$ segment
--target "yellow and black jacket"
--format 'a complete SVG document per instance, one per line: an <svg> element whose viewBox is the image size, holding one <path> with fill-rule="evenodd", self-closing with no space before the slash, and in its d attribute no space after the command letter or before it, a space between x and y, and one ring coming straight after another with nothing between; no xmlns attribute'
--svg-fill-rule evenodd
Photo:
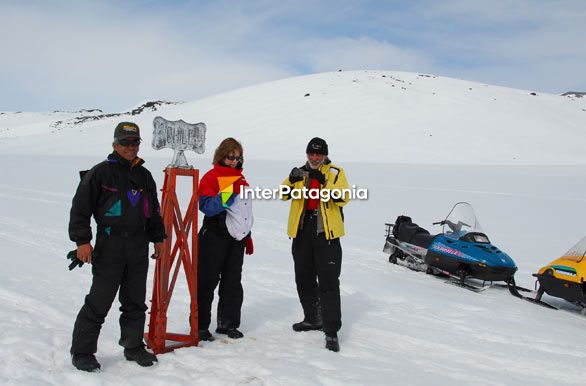
<svg viewBox="0 0 586 386"><path fill-rule="evenodd" d="M323 227L326 239L330 240L344 236L344 228L342 207L350 201L350 192L344 169L335 165L327 158L326 162L319 167L319 171L325 175L325 184L320 187L320 190L328 190L331 192L335 190L340 190L341 198L337 199L331 198L327 201L319 200L319 209L323 223ZM293 238L297 236L300 222L305 210L306 201L301 194L301 198L292 198L293 194L282 196L283 200L292 200L289 214L287 235ZM302 180L292 184L288 177L281 183L295 189L302 189L309 186L307 174ZM306 173L310 170L307 164L300 168Z"/></svg>

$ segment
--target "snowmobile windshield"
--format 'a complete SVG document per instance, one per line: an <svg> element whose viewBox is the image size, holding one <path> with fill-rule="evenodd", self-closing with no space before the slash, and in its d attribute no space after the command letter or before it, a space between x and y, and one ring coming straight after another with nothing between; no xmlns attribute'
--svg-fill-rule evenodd
<svg viewBox="0 0 586 386"><path fill-rule="evenodd" d="M586 253L586 237L584 237L568 251L561 258L577 262L581 262L584 257Z"/></svg>
<svg viewBox="0 0 586 386"><path fill-rule="evenodd" d="M476 217L472 206L466 202L460 202L455 204L451 211L443 222L443 226L442 233L447 236L452 238L459 239L469 233L483 233L482 229ZM488 242L488 240L474 240L477 242ZM481 235L477 236L481 238Z"/></svg>

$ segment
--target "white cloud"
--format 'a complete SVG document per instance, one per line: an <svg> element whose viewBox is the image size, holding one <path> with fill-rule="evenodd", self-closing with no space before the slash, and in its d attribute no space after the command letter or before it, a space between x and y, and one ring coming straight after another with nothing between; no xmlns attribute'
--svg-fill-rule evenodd
<svg viewBox="0 0 586 386"><path fill-rule="evenodd" d="M398 47L392 44L367 37L359 38L341 38L316 40L306 43L300 47L300 53L304 53L306 61L318 72L331 71L339 69L350 70L373 69L387 69L411 71L424 71L429 68L430 59L423 52Z"/></svg>
<svg viewBox="0 0 586 386"><path fill-rule="evenodd" d="M159 95L172 96L176 99L191 99L269 80L290 76L291 73L245 52L237 52L233 49L252 26L253 21L228 15L226 20L195 20L187 29L173 24L173 14L132 16L129 10L91 3L84 3L70 8L68 3L51 9L3 6L0 10L3 39L2 46L8 60L0 62L0 73L9 74L15 95L22 95L21 103L26 104L28 96L40 95L39 100L54 101L54 107L76 108L83 107L99 107L125 109L131 101L144 100L146 94L155 97ZM6 109L1 105L11 104L11 90L5 88L0 101L0 110ZM217 31L221 26L225 32L211 35L211 30ZM7 31L19 31L8 36ZM177 19L178 24L186 21ZM25 20L27 28L22 28ZM88 101L95 104L88 106Z"/></svg>
<svg viewBox="0 0 586 386"><path fill-rule="evenodd" d="M415 8L412 17L428 27L411 30L413 38L420 40L434 62L435 71L440 74L514 87L540 90L550 92L560 92L572 89L586 89L586 78L581 67L586 60L586 46L583 41L586 31L586 4L582 1L501 0L488 3L459 0L441 2L431 2L425 6Z"/></svg>
<svg viewBox="0 0 586 386"><path fill-rule="evenodd" d="M342 69L382 69L432 73L489 83L554 92L570 89L586 90L586 79L580 66L586 61L586 46L582 41L586 33L586 5L583 1L497 0L489 3L462 0L391 2L349 1L302 1L291 3L268 0L198 2L58 0L52 2L3 1L0 5L0 43L3 59L0 63L0 110L42 110L98 107L109 110L122 110L148 98L161 98L189 100L258 83L300 74Z"/></svg>

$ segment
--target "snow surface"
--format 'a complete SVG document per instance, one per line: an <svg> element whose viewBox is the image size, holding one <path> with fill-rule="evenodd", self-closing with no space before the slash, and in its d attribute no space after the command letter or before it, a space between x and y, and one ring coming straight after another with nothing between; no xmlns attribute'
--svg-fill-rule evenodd
<svg viewBox="0 0 586 386"><path fill-rule="evenodd" d="M404 213L432 231L431 222L443 218L455 202L465 200L473 205L480 222L492 241L513 257L518 264L517 282L524 287L533 287L532 274L584 236L586 168L579 148L584 141L585 101L489 86L457 80L406 73L369 71L320 74L274 82L134 116L93 121L78 125L66 124L79 113L5 113L0 116L0 260L0 384L131 384L372 385L376 384L441 385L518 385L585 384L581 366L586 358L586 320L575 306L547 296L547 300L563 309L555 312L514 298L500 287L475 294L419 272L389 264L383 252L385 223ZM148 143L154 115L193 122L204 121L208 127L207 150L203 156L186 155L204 172L209 168L214 147L226 136L236 136L245 146L245 174L253 186L275 187L293 167L303 162L306 142L317 134L328 140L332 160L345 168L350 183L369 189L369 200L351 202L345 209L347 235L342 241L344 253L341 282L343 322L340 353L325 351L322 332L294 333L289 326L303 317L295 289L290 244L285 231L289 203L255 200L254 255L245 257L243 283L245 294L241 329L246 336L240 340L219 339L161 355L155 368L142 368L124 360L118 341L118 304L114 305L102 331L97 356L103 371L87 375L72 368L68 351L73 323L92 279L88 266L69 272L64 254L75 246L66 238L70 202L78 181L77 171L99 162L109 151L113 128L122 118L139 122ZM188 303L185 282L178 283L169 313L169 331L182 332L187 329ZM146 145L140 150L160 186L171 151L154 152ZM153 263L149 277L148 297L152 289ZM188 185L179 185L183 199ZM64 121L58 131L53 122Z"/></svg>
<svg viewBox="0 0 586 386"><path fill-rule="evenodd" d="M312 136L321 136L327 138L335 158L350 162L387 162L413 164L483 164L490 165L567 164L584 163L582 155L583 124L586 119L586 99L530 92L423 74L383 71L356 71L316 74L271 82L180 105L162 107L156 111L146 111L139 115L125 117L148 129L144 136L150 144L153 118L159 114L170 120L182 119L190 123L205 122L209 129L207 145L212 148L228 133L233 133L245 144L248 159L279 160L295 160ZM36 154L101 155L101 147L73 146L69 144L104 143L111 140L113 126L124 117L114 117L79 125L73 124L76 119L59 116L60 123L48 128L48 115L28 113L26 121L12 113L0 114L0 148L3 153L20 153L23 146ZM145 146L144 155L150 155L155 151Z"/></svg>

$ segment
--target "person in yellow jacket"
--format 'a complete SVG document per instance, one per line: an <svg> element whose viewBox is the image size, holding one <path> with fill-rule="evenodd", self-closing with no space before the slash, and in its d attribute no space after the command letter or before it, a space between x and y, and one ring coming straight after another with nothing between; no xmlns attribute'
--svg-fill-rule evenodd
<svg viewBox="0 0 586 386"><path fill-rule="evenodd" d="M325 140L316 137L310 140L306 149L307 161L303 166L294 168L281 185L284 200L291 200L288 224L288 234L292 239L292 250L298 296L304 312L304 320L291 326L294 331L324 330L326 337L326 348L336 352L340 350L337 333L341 327L341 312L339 279L341 271L342 251L339 238L344 235L343 206L349 202L349 187L344 170L340 167L332 164L328 156L328 146Z"/></svg>

